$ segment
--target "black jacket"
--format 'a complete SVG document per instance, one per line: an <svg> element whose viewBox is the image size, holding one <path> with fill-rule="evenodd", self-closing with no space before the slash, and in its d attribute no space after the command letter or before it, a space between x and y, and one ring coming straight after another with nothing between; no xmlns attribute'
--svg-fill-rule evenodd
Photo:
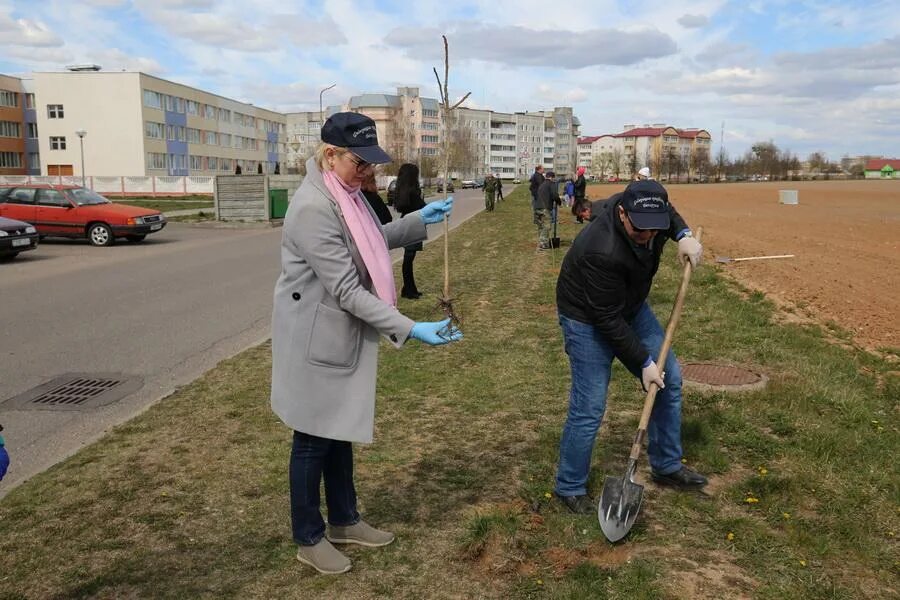
<svg viewBox="0 0 900 600"><path fill-rule="evenodd" d="M688 226L670 203L670 227L668 231L657 234L647 247L637 246L628 236L618 216L618 209L622 194L617 193L604 202L593 203L594 215L589 224L577 235L563 261L556 289L558 310L562 315L574 320L594 325L606 341L613 347L616 357L632 371L638 372L650 354L629 325L647 297L667 239L673 239Z"/></svg>
<svg viewBox="0 0 900 600"><path fill-rule="evenodd" d="M389 210L379 194L376 192L362 191L363 195L372 207L378 217L381 224L384 225L392 221L392 216Z"/></svg>
<svg viewBox="0 0 900 600"><path fill-rule="evenodd" d="M555 180L545 179L538 189L536 202L533 206L534 210L544 209L552 211L554 207L561 204L561 201L558 190L558 185Z"/></svg>
<svg viewBox="0 0 900 600"><path fill-rule="evenodd" d="M578 176L574 183L575 190L574 192L574 196L576 200L584 200L586 193L586 181L583 174Z"/></svg>
<svg viewBox="0 0 900 600"><path fill-rule="evenodd" d="M543 173L535 171L530 179L530 193L534 199L540 186L545 180Z"/></svg>

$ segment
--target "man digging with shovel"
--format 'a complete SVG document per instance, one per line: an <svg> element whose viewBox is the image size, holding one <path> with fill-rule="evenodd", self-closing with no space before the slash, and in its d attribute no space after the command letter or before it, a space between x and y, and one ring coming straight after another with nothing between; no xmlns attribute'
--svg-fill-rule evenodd
<svg viewBox="0 0 900 600"><path fill-rule="evenodd" d="M667 238L678 241L678 259L683 263L688 259L695 268L701 259L702 247L668 199L666 190L656 181L644 180L631 183L623 192L593 206L594 219L578 235L564 258L557 284L558 313L572 378L567 419L562 433L555 493L572 512L584 515L598 510L586 487L594 442L604 413L612 362L617 357L641 382L646 391L653 382L660 388L650 419L648 451L653 481L682 489L700 489L708 479L681 464L681 373L676 357L670 351L662 373L655 361L664 337L664 331L648 305L647 298Z"/></svg>

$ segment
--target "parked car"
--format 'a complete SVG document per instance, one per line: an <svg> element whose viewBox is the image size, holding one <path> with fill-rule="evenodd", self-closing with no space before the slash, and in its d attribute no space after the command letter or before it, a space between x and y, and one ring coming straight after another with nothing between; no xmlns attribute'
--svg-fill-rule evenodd
<svg viewBox="0 0 900 600"><path fill-rule="evenodd" d="M512 181L513 184L521 184L522 182L523 181L519 178L514 178Z"/></svg>
<svg viewBox="0 0 900 600"><path fill-rule="evenodd" d="M8 218L0 217L0 258L6 258L11 259L17 256L21 251L33 250L37 248L39 241L39 236L34 226L25 222Z"/></svg>
<svg viewBox="0 0 900 600"><path fill-rule="evenodd" d="M463 180L461 184L461 188L464 189L474 189L478 188L478 182L475 180Z"/></svg>
<svg viewBox="0 0 900 600"><path fill-rule="evenodd" d="M134 243L143 241L148 234L162 230L168 222L161 211L115 203L88 189L76 186L52 185L27 185L12 188L0 195L0 216L25 221L34 225L40 237L54 237L87 238L94 246L108 246L113 244L117 238L124 238Z"/></svg>
<svg viewBox="0 0 900 600"><path fill-rule="evenodd" d="M610 175L607 178L607 182L618 182L619 180L618 176Z"/></svg>
<svg viewBox="0 0 900 600"><path fill-rule="evenodd" d="M445 191L443 190L444 182L439 180L436 185L436 192L441 192ZM455 190L454 185L452 181L450 181L447 186L447 192L454 192Z"/></svg>

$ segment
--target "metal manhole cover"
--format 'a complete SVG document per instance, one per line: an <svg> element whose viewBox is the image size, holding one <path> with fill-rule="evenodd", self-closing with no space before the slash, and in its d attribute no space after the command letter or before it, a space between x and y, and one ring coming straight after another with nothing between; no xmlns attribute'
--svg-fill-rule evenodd
<svg viewBox="0 0 900 600"><path fill-rule="evenodd" d="M120 400L141 388L142 384L141 378L117 373L67 373L3 402L4 408L23 410L79 410L104 406Z"/></svg>
<svg viewBox="0 0 900 600"><path fill-rule="evenodd" d="M685 363L681 365L682 377L685 383L701 388L725 391L745 391L764 388L767 382L767 377L758 371L736 366L713 363Z"/></svg>

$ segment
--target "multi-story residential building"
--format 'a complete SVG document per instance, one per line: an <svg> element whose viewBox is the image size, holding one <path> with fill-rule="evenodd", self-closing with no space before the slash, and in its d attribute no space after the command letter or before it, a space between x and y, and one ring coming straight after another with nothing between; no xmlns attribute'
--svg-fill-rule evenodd
<svg viewBox="0 0 900 600"><path fill-rule="evenodd" d="M312 111L308 112L294 112L285 114L286 126L287 153L285 158L287 172L298 172L301 167L300 163L312 156L321 140L321 128L330 111Z"/></svg>
<svg viewBox="0 0 900 600"><path fill-rule="evenodd" d="M537 164L556 171L560 175L570 174L574 172L577 154L575 142L580 124L570 108L564 107L550 111L503 113L480 109L457 108L458 125L469 129L472 135L476 156L474 172L460 174L464 176L493 173L503 178L527 178Z"/></svg>
<svg viewBox="0 0 900 600"><path fill-rule="evenodd" d="M585 166L590 174L601 177L625 173L629 176L643 166L647 166L662 178L677 177L684 175L689 177L699 172L704 172L710 161L711 135L705 130L693 128L680 129L662 124L640 126L626 125L623 132L580 138L578 142L579 166Z"/></svg>
<svg viewBox="0 0 900 600"><path fill-rule="evenodd" d="M285 153L285 115L139 72L101 72L97 66L76 71L34 73L34 82L42 173L46 175L69 175L82 173L82 143L86 175L109 176L182 175L208 175L232 173L240 166L243 173L275 172L283 161Z"/></svg>
<svg viewBox="0 0 900 600"><path fill-rule="evenodd" d="M34 107L35 99L31 81L8 76L0 75L0 175L40 175L40 159L37 141L37 127Z"/></svg>

